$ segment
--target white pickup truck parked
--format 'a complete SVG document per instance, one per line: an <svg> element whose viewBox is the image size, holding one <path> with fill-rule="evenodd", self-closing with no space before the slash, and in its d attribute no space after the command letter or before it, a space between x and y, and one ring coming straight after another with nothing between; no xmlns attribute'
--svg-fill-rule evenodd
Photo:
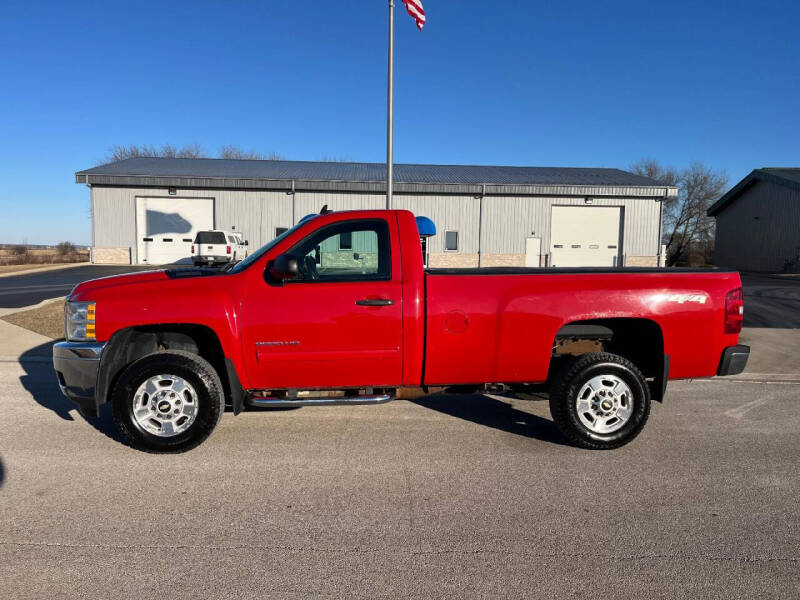
<svg viewBox="0 0 800 600"><path fill-rule="evenodd" d="M248 241L243 239L243 234L236 232L229 232L220 230L198 231L192 246L192 260L195 266L208 265L219 265L238 262L246 257L248 253Z"/></svg>

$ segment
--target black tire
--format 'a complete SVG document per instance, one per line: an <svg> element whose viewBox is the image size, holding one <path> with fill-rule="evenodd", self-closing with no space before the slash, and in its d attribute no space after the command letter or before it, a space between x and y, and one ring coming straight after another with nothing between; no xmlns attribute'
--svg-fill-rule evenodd
<svg viewBox="0 0 800 600"><path fill-rule="evenodd" d="M195 353L177 350L171 350L148 355L132 363L123 371L114 387L111 398L114 422L122 435L131 446L147 452L160 453L173 453L184 452L196 447L209 436L221 420L225 406L225 395L219 375L210 363ZM142 429L137 423L133 415L133 398L140 385L151 377L164 374L179 376L191 384L197 395L197 413L188 429L171 437L160 437Z"/></svg>
<svg viewBox="0 0 800 600"><path fill-rule="evenodd" d="M583 448L600 450L617 448L630 442L640 433L646 422L649 415L651 401L649 388L644 376L634 363L623 357L609 353L593 353L582 356L562 369L557 376L550 394L550 412L555 423L566 438L574 444ZM633 406L633 410L627 422L619 430L603 434L594 432L581 421L578 414L578 395L585 384L595 377L604 375L615 376L627 384L631 392Z"/></svg>

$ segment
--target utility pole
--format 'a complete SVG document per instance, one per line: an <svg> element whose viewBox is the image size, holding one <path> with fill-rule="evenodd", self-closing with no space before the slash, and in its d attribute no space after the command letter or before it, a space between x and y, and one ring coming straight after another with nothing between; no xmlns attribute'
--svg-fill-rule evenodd
<svg viewBox="0 0 800 600"><path fill-rule="evenodd" d="M394 29L394 0L388 0L389 10L388 49L388 79L387 102L387 144L386 167L387 192L386 199L386 209L391 209L392 203L393 171L393 51Z"/></svg>

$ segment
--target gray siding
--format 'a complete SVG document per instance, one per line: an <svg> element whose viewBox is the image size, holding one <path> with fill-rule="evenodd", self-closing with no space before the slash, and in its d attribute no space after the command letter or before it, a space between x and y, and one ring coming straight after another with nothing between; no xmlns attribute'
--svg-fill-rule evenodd
<svg viewBox="0 0 800 600"><path fill-rule="evenodd" d="M188 198L214 198L214 227L242 232L251 245L256 248L274 238L275 227L292 227L292 198L284 192L265 191L211 190L178 190L175 197ZM132 188L92 187L93 230L94 247L136 247L136 224L135 209L137 197L170 197L167 188Z"/></svg>
<svg viewBox="0 0 800 600"><path fill-rule="evenodd" d="M92 188L92 207L94 219L93 228L94 245L98 247L135 247L135 194L134 188ZM156 190L139 190L153 195ZM166 188L162 194L167 195Z"/></svg>
<svg viewBox="0 0 800 600"><path fill-rule="evenodd" d="M479 247L478 232L482 201L483 207L482 253L487 254L525 254L525 237L541 237L543 252L549 252L551 209L553 205L584 205L584 196L487 196L483 200L473 195L398 194L394 197L393 208L410 210L416 215L432 218L439 233L429 241L429 253L436 254L444 252L445 231L459 231L459 254L477 254ZM240 231L249 242L252 250L274 238L276 227L290 227L307 214L318 213L323 205L337 211L357 209L381 209L385 207L385 195L372 193L320 192L299 191L293 195L285 191L211 189L189 190L178 188L176 198L214 198L215 228ZM131 247L135 249L135 199L142 196L169 197L167 188L115 187L93 186L91 191L94 245L98 247ZM650 197L593 198L593 206L620 206L624 208L623 253L628 256L656 256L660 247L658 241L660 202Z"/></svg>
<svg viewBox="0 0 800 600"><path fill-rule="evenodd" d="M349 193L307 192L297 192L295 196L296 208L296 222L308 214L317 214L325 204L331 210L337 211L363 209L385 209L385 195L373 194Z"/></svg>
<svg viewBox="0 0 800 600"><path fill-rule="evenodd" d="M721 267L752 271L781 272L785 262L797 256L800 251L800 192L769 182L756 182L716 216L716 231L715 264Z"/></svg>
<svg viewBox="0 0 800 600"><path fill-rule="evenodd" d="M534 197L486 197L484 203L483 254L525 254L525 237L541 237L543 252L548 253L550 246L550 226L552 205L584 206L584 197L552 197L548 198ZM624 229L623 234L623 253L629 256L655 256L658 252L658 238L660 203L650 199L628 199L594 198L591 206L623 206Z"/></svg>
<svg viewBox="0 0 800 600"><path fill-rule="evenodd" d="M478 252L478 229L480 201L472 196L426 196L393 196L393 208L409 210L417 216L425 216L433 220L437 229L437 235L428 240L428 253L444 253L444 245L445 231L459 231L459 253L474 254Z"/></svg>
<svg viewBox="0 0 800 600"><path fill-rule="evenodd" d="M215 190L208 193L215 198L215 228L242 232L253 250L275 238L275 229L279 227L292 227L292 198L284 192L276 191L255 191L249 192L237 190Z"/></svg>

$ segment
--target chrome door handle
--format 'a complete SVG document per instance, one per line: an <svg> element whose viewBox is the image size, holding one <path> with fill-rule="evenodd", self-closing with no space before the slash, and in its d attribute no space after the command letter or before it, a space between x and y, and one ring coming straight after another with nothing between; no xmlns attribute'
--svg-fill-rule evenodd
<svg viewBox="0 0 800 600"><path fill-rule="evenodd" d="M393 300L389 299L362 299L356 301L355 304L361 306L382 306L393 305Z"/></svg>

